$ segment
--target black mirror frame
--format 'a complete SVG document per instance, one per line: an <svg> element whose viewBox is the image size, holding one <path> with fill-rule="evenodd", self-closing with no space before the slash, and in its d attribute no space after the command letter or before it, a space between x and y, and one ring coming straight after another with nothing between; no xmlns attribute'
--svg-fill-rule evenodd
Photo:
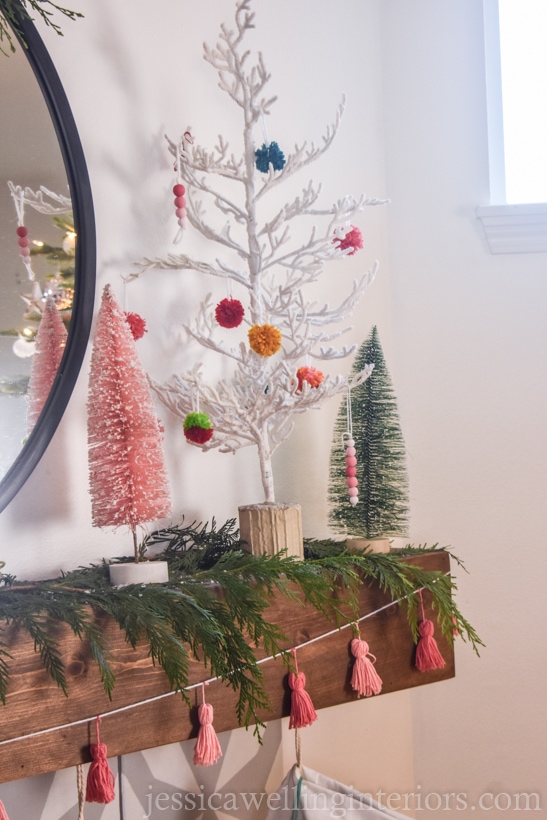
<svg viewBox="0 0 547 820"><path fill-rule="evenodd" d="M75 230L77 237L75 263L75 292L72 315L65 351L51 391L36 424L13 464L0 482L0 513L6 507L27 480L38 463L50 442L64 413L78 376L87 346L92 322L95 291L96 257L95 223L91 188L83 150L69 103L54 65L44 44L33 24L24 13L20 11L18 23L20 34L16 34L33 70L49 110L57 136L67 175L73 209ZM0 12L4 6L3 0L0 0ZM0 55L0 60L10 58Z"/></svg>

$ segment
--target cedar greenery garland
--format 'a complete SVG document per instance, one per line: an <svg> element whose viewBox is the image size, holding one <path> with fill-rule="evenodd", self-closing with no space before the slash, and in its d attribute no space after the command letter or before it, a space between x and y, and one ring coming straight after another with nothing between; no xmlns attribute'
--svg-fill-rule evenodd
<svg viewBox="0 0 547 820"><path fill-rule="evenodd" d="M6 43L12 53L16 51L13 40L13 32L24 41L20 23L20 18L33 19L30 12L36 12L43 21L58 34L62 36L61 27L52 19L56 11L72 20L83 17L83 14L65 8L49 0L0 0L0 44ZM0 45L0 51L6 53Z"/></svg>
<svg viewBox="0 0 547 820"><path fill-rule="evenodd" d="M190 656L201 660L209 675L219 677L238 692L237 717L242 726L254 723L257 736L263 725L256 712L269 704L253 648L262 643L266 654L282 653L285 663L291 664L290 654L280 650L284 637L279 628L267 621L269 601L276 590L293 600L306 601L339 625L357 618L357 593L361 583L374 581L405 609L414 636L417 640L418 600L414 592L423 587L431 593L441 630L452 641L454 628L477 649L482 643L451 597L456 588L453 578L438 571L426 571L403 562L406 556L433 551L438 547L409 548L397 554L346 553L341 542L307 540L304 562L283 554L256 556L243 552L234 519L217 528L214 519L210 525L178 525L152 533L140 546L141 558L152 545L164 547L157 558L169 561L170 579L169 584L115 588L109 584L108 563L77 569L58 578L36 583L20 583L12 576L4 574L0 580L0 621L28 631L47 671L66 695L67 682L54 627L59 620L67 624L78 637L88 642L93 659L97 662L105 690L110 695L116 683L103 635L93 613L106 614L118 623L131 647L144 638L149 643L151 660L163 668L173 689L181 692L185 700ZM0 642L0 699L5 702L9 673L10 656L6 645ZM341 613L340 605L350 603L350 615ZM334 599L331 592L342 588L345 594Z"/></svg>
<svg viewBox="0 0 547 820"><path fill-rule="evenodd" d="M350 503L346 484L344 451L342 445L342 434L348 430L346 403L342 404L335 425L333 446L331 451L329 497L331 508L329 517L334 530L340 534L371 539L406 535L409 515L408 484L405 447L399 421L396 399L380 343L377 329L375 325L358 352L352 370L357 374L368 364L374 364L373 372L365 382L351 390L351 407L356 454L359 501L354 507Z"/></svg>

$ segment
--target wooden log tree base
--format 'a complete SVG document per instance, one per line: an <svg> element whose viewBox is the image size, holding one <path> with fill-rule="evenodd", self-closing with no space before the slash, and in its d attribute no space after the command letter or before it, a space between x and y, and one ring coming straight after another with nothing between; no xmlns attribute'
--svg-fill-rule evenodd
<svg viewBox="0 0 547 820"><path fill-rule="evenodd" d="M358 538L348 538L346 541L346 547L348 551L357 551L366 550L375 553L390 553L391 549L390 538L378 538L374 539Z"/></svg>
<svg viewBox="0 0 547 820"><path fill-rule="evenodd" d="M0 706L0 783L60 769L89 761L89 744L95 741L94 717L101 713L101 741L107 744L110 757L189 739L198 735L197 710L201 696L199 687L190 691L192 709L188 708L179 693L108 716L109 711L170 692L163 669L153 666L145 644L134 650L128 645L116 624L104 617L99 624L106 632L111 648L117 682L110 702L104 691L97 668L92 662L86 644L78 640L68 628L58 630L69 683L69 698L65 697L43 668L28 635L7 628L3 636L13 657L6 706ZM382 694L451 678L455 675L453 649L437 627L435 636L446 663L445 669L422 673L414 667L415 647L405 613L394 603L361 624L361 631L377 658L376 668L383 681ZM350 684L352 661L349 645L353 634L350 627L300 649L298 653L299 668L307 675L306 687L317 710L358 699ZM283 648L289 649L331 631L334 625L309 605L301 606L277 594L269 608L269 620L282 628L288 639ZM290 709L290 693L287 682L287 672L280 657L261 666L273 710L259 715L265 721L287 716ZM214 723L217 733L236 728L235 693L222 681L215 681L207 687L207 701L214 706ZM390 598L375 585L364 583L360 591L360 616L366 615L389 603ZM409 558L408 562L430 570L449 571L449 555L440 551ZM190 684L209 678L203 666L193 659L190 666ZM63 727L41 735L3 742L52 727ZM427 615L435 621L435 616L429 608L430 600L426 592L424 599ZM367 699L361 699L357 708L367 710ZM70 726L72 722L89 718L86 722ZM265 657L258 648L257 657Z"/></svg>
<svg viewBox="0 0 547 820"><path fill-rule="evenodd" d="M303 559L304 555L301 515L301 509L299 505L287 505L263 503L239 507L240 538L246 545L246 549L254 555L260 555L264 554L273 555L285 550L288 556L293 556Z"/></svg>

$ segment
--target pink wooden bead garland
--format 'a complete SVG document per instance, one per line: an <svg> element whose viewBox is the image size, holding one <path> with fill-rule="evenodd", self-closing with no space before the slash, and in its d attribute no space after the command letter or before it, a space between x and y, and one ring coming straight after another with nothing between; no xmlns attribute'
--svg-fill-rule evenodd
<svg viewBox="0 0 547 820"><path fill-rule="evenodd" d="M356 476L356 467L357 463L356 454L355 443L354 439L351 438L346 441L345 453L346 457L345 461L346 465L346 483L348 487L348 492L350 503L354 507L358 502L358 480Z"/></svg>

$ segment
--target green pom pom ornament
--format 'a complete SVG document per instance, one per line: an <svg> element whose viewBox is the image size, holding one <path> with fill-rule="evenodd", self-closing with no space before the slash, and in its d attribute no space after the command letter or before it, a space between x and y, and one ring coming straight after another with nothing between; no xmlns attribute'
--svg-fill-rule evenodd
<svg viewBox="0 0 547 820"><path fill-rule="evenodd" d="M191 412L186 417L183 423L184 434L187 440L193 443L200 444L204 444L212 438L213 432L213 428L210 420L206 413L200 412Z"/></svg>

